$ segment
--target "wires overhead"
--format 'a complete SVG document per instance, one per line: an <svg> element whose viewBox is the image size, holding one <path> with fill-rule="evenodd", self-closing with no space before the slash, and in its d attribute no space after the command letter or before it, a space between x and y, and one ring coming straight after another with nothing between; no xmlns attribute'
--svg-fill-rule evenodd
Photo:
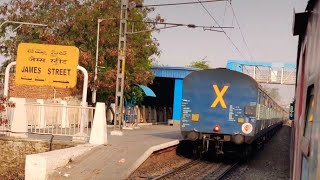
<svg viewBox="0 0 320 180"><path fill-rule="evenodd" d="M177 27L185 26L191 28L203 28L203 30L207 30L214 31L223 32L228 39L232 45L240 55L242 58L246 59L244 55L240 50L239 48L232 39L230 33L227 34L224 28L234 28L232 27L221 27L219 23L209 11L204 4L205 3L215 2L226 1L226 4L224 8L222 24L224 24L226 12L229 6L231 7L232 13L233 14L232 19L232 25L230 26L233 26L234 20L236 21L237 25L239 28L240 32L243 42L245 45L251 60L253 59L253 57L247 42L240 26L240 24L236 15L233 7L231 3L231 0L196 0L198 1L188 2L183 2L159 4L142 5L142 4L135 5L136 8L151 7L172 6L185 5L200 4L202 7L207 13L209 15L216 25L212 26L197 26L193 24L186 24L170 23L166 23L144 22L147 23L160 24L164 25L165 27L158 29L163 29ZM167 25L172 25L168 27L165 26ZM220 29L222 30L216 30L218 29L216 28Z"/></svg>
<svg viewBox="0 0 320 180"><path fill-rule="evenodd" d="M237 17L233 8L231 1L228 0L230 4L230 6L232 10L233 15L239 28L243 41L247 49L251 60L253 59L253 57L247 43L245 39L242 31L240 27L240 25L238 21Z"/></svg>
<svg viewBox="0 0 320 180"><path fill-rule="evenodd" d="M245 59L244 55L243 55L239 49L232 40L222 28L221 28L226 37L228 38L231 43L238 52L242 57L243 58ZM208 10L202 3L200 0L197 1L200 3L203 8L208 14L211 18L217 25L219 27L221 27L217 21L213 16Z"/></svg>
<svg viewBox="0 0 320 180"><path fill-rule="evenodd" d="M147 21L136 21L130 20L127 22L134 22L139 23L139 22L143 23L152 24L169 25L181 26L185 26L191 28L209 28L214 29L219 28L221 29L226 28L235 28L233 27L226 26L224 27L220 27L210 26L206 26L191 24L175 23L167 22L163 22Z"/></svg>
<svg viewBox="0 0 320 180"><path fill-rule="evenodd" d="M202 28L205 32L206 30L210 31L223 32L225 31L218 30L216 29L230 28L234 28L232 27L222 27L208 26L204 26L192 24L173 23L165 22L147 21L140 21L128 20L128 22L139 23L144 23L151 24L154 26L153 28L149 30L138 31L134 32L132 29L132 32L128 32L128 34L135 34L143 32L149 32L157 30L172 28L179 27L197 28ZM165 27L160 28L156 28L155 25L162 25Z"/></svg>
<svg viewBox="0 0 320 180"><path fill-rule="evenodd" d="M225 18L226 13L228 5L228 1L226 1L226 2L223 15L222 24L224 24Z"/></svg>
<svg viewBox="0 0 320 180"><path fill-rule="evenodd" d="M174 3L161 4L145 5L136 5L136 8L149 7L153 7L166 6L170 6L185 5L195 4L204 3L216 2L221 1L227 1L225 0L204 0L206 1L196 2L190 2Z"/></svg>

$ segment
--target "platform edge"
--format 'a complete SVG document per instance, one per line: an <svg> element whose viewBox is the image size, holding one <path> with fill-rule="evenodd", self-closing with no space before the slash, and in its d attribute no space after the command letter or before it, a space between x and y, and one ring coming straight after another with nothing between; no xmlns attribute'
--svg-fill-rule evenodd
<svg viewBox="0 0 320 180"><path fill-rule="evenodd" d="M144 154L137 159L124 175L125 176L124 179L128 178L128 176L134 172L143 162L149 158L149 157L153 152L168 148L179 144L180 142L180 140L175 140L168 142L157 145L151 147L147 150L144 153Z"/></svg>

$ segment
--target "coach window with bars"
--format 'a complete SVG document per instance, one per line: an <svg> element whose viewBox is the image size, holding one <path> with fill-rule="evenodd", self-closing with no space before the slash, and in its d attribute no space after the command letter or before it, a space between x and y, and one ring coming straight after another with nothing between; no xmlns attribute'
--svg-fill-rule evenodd
<svg viewBox="0 0 320 180"><path fill-rule="evenodd" d="M314 108L314 90L313 86L310 86L308 89L307 99L306 110L305 122L304 133L304 137L308 139L309 140L311 136L312 124L312 123L314 119L314 112L313 114Z"/></svg>
<svg viewBox="0 0 320 180"><path fill-rule="evenodd" d="M302 154L303 154L302 158L302 162L301 166L302 170L301 177L302 180L306 180L309 179L308 174L309 169L308 166L309 153L310 145L310 141L312 129L312 123L314 119L314 112L313 114L314 108L314 86L312 85L308 87L307 95L306 108L305 112L304 123L305 124L304 129L301 147Z"/></svg>

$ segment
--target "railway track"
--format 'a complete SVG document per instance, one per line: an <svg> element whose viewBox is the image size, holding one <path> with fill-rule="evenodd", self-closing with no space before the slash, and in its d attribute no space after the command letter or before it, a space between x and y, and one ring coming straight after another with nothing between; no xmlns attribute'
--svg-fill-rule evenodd
<svg viewBox="0 0 320 180"><path fill-rule="evenodd" d="M225 175L238 165L239 162L234 162L236 163L228 164L224 164L222 165L216 170L215 171L204 178L201 180L218 180L222 179Z"/></svg>
<svg viewBox="0 0 320 180"><path fill-rule="evenodd" d="M156 180L165 179L170 177L180 172L193 167L195 165L196 165L200 163L200 160L194 160L179 167L175 168L174 169L159 176L152 179L152 180Z"/></svg>
<svg viewBox="0 0 320 180"><path fill-rule="evenodd" d="M152 178L152 180L176 179L181 179L183 178L184 180L188 179L193 180L197 179L206 180L217 180L221 179L221 178L235 167L238 163L227 164L221 163L216 163L205 161L203 161L198 159L193 161L192 161L181 166L173 169L159 176Z"/></svg>

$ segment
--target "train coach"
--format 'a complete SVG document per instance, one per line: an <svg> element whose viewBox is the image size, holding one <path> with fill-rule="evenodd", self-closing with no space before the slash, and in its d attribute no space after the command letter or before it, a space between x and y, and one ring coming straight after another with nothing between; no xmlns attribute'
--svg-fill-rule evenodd
<svg viewBox="0 0 320 180"><path fill-rule="evenodd" d="M193 72L184 78L182 106L182 114L180 126L182 135L185 140L193 141L199 144L201 153L207 152L211 149L214 150L216 155L221 155L227 153L237 152L241 150L241 154L247 156L250 152L252 148L252 144L255 142L259 143L264 140L266 135L281 124L288 114L271 98L268 95L254 79L247 75L242 73L222 68L210 69Z"/></svg>
<svg viewBox="0 0 320 180"><path fill-rule="evenodd" d="M319 16L320 8L320 0L309 0L304 12L296 13L293 26L293 34L299 37L297 53L297 63L295 96L294 101L291 107L290 119L292 120L292 125L291 160L291 180L320 180L320 122L320 108L319 104L320 98L320 64L319 60L320 54L320 39L319 35L320 31L320 20Z"/></svg>

